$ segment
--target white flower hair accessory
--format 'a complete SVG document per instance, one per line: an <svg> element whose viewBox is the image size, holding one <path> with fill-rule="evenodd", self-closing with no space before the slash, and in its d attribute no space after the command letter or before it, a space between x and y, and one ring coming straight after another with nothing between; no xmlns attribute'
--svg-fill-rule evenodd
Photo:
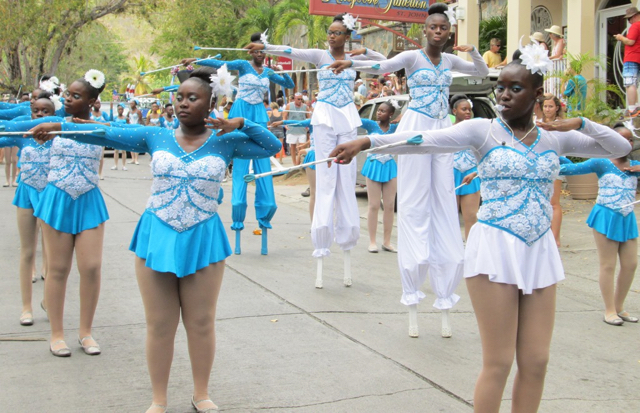
<svg viewBox="0 0 640 413"><path fill-rule="evenodd" d="M393 106L396 110L400 109L400 106L397 100L395 99L391 99L387 102L389 102L391 106Z"/></svg>
<svg viewBox="0 0 640 413"><path fill-rule="evenodd" d="M217 75L211 75L210 78L211 82L210 85L216 95L225 95L230 96L232 92L232 83L236 76L231 75L228 70L226 64L217 70Z"/></svg>
<svg viewBox="0 0 640 413"><path fill-rule="evenodd" d="M268 33L268 29L266 29L262 34L261 32L260 39L261 43L266 47L268 44L269 46L267 31Z"/></svg>
<svg viewBox="0 0 640 413"><path fill-rule="evenodd" d="M445 13L448 18L450 25L452 25L452 26L457 24L457 19L456 14L453 7L452 6L448 6L448 8L445 12Z"/></svg>
<svg viewBox="0 0 640 413"><path fill-rule="evenodd" d="M57 86L61 85L59 80L56 76L52 76L49 80L50 81L56 85Z"/></svg>
<svg viewBox="0 0 640 413"><path fill-rule="evenodd" d="M46 81L41 81L39 84L39 89L46 92L53 94L56 88L56 85L50 80L44 80Z"/></svg>
<svg viewBox="0 0 640 413"><path fill-rule="evenodd" d="M469 99L467 99L467 101L469 104L471 109L473 109L473 104L471 100Z"/></svg>
<svg viewBox="0 0 640 413"><path fill-rule="evenodd" d="M87 71L84 76L84 80L88 82L90 85L96 89L99 89L104 86L105 82L105 75L99 70L92 69Z"/></svg>
<svg viewBox="0 0 640 413"><path fill-rule="evenodd" d="M539 72L541 75L545 75L552 67L552 62L549 58L548 53L540 44L536 43L523 46L522 43L524 36L522 36L520 40L520 45L519 49L521 53L520 59L521 59L523 65L534 74Z"/></svg>
<svg viewBox="0 0 640 413"><path fill-rule="evenodd" d="M356 27L357 21L358 19L349 13L345 13L343 17L343 24L350 30L354 30Z"/></svg>
<svg viewBox="0 0 640 413"><path fill-rule="evenodd" d="M62 94L63 92L64 94L65 89L66 91L66 86L65 84L61 84L60 83L59 88Z"/></svg>
<svg viewBox="0 0 640 413"><path fill-rule="evenodd" d="M60 96L56 95L52 95L49 99L53 102L55 110L57 111L61 109L62 109L63 106L61 101Z"/></svg>

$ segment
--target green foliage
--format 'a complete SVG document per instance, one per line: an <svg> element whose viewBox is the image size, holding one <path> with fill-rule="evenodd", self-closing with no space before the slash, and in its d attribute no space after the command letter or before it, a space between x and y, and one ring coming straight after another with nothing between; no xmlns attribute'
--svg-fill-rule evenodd
<svg viewBox="0 0 640 413"><path fill-rule="evenodd" d="M72 52L79 42L78 38L88 27L93 22L109 14L132 13L145 17L168 0L147 0L143 2L131 0L6 0L0 2L0 13L3 17L3 23L0 27L0 56L2 60L0 67L0 87L16 91L19 84L23 84L29 88L36 85L40 76L45 73L57 73L60 63L70 58ZM80 56L87 57L93 55L94 50L90 49Z"/></svg>
<svg viewBox="0 0 640 413"><path fill-rule="evenodd" d="M327 16L315 16L309 14L309 2L305 0L284 0L280 5L282 12L279 18L276 29L276 38L281 39L291 26L301 25L306 28L307 47L312 48L325 48L326 32L333 19Z"/></svg>
<svg viewBox="0 0 640 413"><path fill-rule="evenodd" d="M481 54L489 50L490 40L493 38L497 38L501 40L501 48L500 53L503 59L505 59L507 47L507 13L505 8L500 14L481 21L479 27L479 49Z"/></svg>
<svg viewBox="0 0 640 413"><path fill-rule="evenodd" d="M621 118L623 110L613 107L609 103L612 95L624 101L624 95L617 85L611 84L601 80L600 78L594 78L587 81L588 92L586 97L581 94L579 88L575 88L576 93L572 96L567 98L567 106L573 108L577 108L579 103L583 102L581 110L573 109L568 113L568 117L584 117L601 124L611 126ZM588 53L574 55L567 52L567 65L569 69L563 73L553 73L549 76L559 78L565 87L568 81L591 65L598 64L605 67L607 62L598 56L594 56Z"/></svg>

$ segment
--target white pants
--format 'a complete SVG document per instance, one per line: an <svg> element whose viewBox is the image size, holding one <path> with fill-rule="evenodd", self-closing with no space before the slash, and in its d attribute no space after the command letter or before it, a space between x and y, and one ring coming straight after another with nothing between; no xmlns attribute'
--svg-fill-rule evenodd
<svg viewBox="0 0 640 413"><path fill-rule="evenodd" d="M436 296L434 307L440 309L450 309L460 298L454 292L463 275L464 252L458 217L454 185L452 154L400 155L398 159L398 258L403 290L401 302L406 305L418 304L425 296L420 289L429 274L431 286ZM402 129L418 128L411 121L408 126ZM409 117L420 116L408 110ZM428 128L423 129L436 129L432 126Z"/></svg>
<svg viewBox="0 0 640 413"><path fill-rule="evenodd" d="M360 232L360 221L355 192L355 186L357 170L357 164L355 159L350 164L342 165L332 164L331 169L324 163L316 165L316 197L311 232L311 236L314 247L313 257L318 258L330 255L329 249L335 237L335 241L342 250L350 250L356 245ZM357 136L357 128L345 134L336 134L331 127L324 125L315 125L314 130L316 160L328 158L330 153L338 144L354 140Z"/></svg>

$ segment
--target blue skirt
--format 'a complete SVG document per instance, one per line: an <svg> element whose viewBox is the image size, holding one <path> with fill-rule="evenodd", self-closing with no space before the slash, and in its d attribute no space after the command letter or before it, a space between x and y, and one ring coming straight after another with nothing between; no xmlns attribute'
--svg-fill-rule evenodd
<svg viewBox="0 0 640 413"><path fill-rule="evenodd" d="M207 220L184 232L177 232L151 212L145 210L135 230L129 249L135 253L138 257L146 260L145 266L159 272L172 273L181 278L194 273L199 270L227 258L232 252L223 224L217 214Z"/></svg>
<svg viewBox="0 0 640 413"><path fill-rule="evenodd" d="M14 198L12 204L20 208L27 209L35 209L38 204L40 199L41 193L31 186L21 182L18 186L16 190Z"/></svg>
<svg viewBox="0 0 640 413"><path fill-rule="evenodd" d="M231 109L229 113L229 118L239 117L243 117L261 125L266 126L269 121L268 115L263 103L261 102L258 104L253 105L241 99L236 99L238 100L234 101Z"/></svg>
<svg viewBox="0 0 640 413"><path fill-rule="evenodd" d="M316 159L315 155L315 151L314 149L310 149L312 150L308 151L303 162L304 163L314 162ZM314 170L316 169L315 165L313 165L309 166L310 169Z"/></svg>
<svg viewBox="0 0 640 413"><path fill-rule="evenodd" d="M637 224L634 212L624 216L620 213L598 204L595 204L586 222L589 227L606 236L608 239L619 242L624 242L638 237L638 231Z"/></svg>
<svg viewBox="0 0 640 413"><path fill-rule="evenodd" d="M104 200L98 187L93 189L74 200L69 194L49 183L41 193L39 201L34 210L34 215L56 230L66 233L73 234L77 234L83 231L97 227L102 223L109 219L108 212Z"/></svg>
<svg viewBox="0 0 640 413"><path fill-rule="evenodd" d="M480 178L474 178L469 184L462 187L456 190L456 195L460 196L472 194L480 191ZM472 173L477 172L477 168L473 168L463 173L458 170L454 167L454 176L455 188L461 185L464 178L468 175Z"/></svg>
<svg viewBox="0 0 640 413"><path fill-rule="evenodd" d="M384 163L375 160L368 157L364 163L360 174L373 181L383 183L388 182L392 179L397 177L397 163L392 159Z"/></svg>

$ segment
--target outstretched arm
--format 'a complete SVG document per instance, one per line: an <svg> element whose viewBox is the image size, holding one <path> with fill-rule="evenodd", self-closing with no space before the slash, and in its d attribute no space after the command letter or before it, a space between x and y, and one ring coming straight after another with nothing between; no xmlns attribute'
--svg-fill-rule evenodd
<svg viewBox="0 0 640 413"><path fill-rule="evenodd" d="M295 87L295 85L291 77L286 73L281 76L281 75L275 73L270 69L264 69L269 70L268 77L270 81L290 90Z"/></svg>
<svg viewBox="0 0 640 413"><path fill-rule="evenodd" d="M322 56L326 51L318 49L298 49L287 46L271 45L264 45L261 43L251 43L245 47L248 51L259 50L263 50L268 54L286 57L296 60L308 62L317 66L321 60Z"/></svg>
<svg viewBox="0 0 640 413"><path fill-rule="evenodd" d="M587 157L608 158L617 158L625 156L630 152L632 148L628 141L615 131L605 126L600 125L585 118L573 118L547 123L537 123L542 128L554 132L565 132L556 136L560 150L559 155Z"/></svg>
<svg viewBox="0 0 640 413"><path fill-rule="evenodd" d="M234 146L230 154L230 158L254 159L266 158L274 155L281 150L281 144L277 137L264 127L249 120L240 118L232 119L240 127L235 131L222 135L219 139L231 139L229 143Z"/></svg>
<svg viewBox="0 0 640 413"><path fill-rule="evenodd" d="M560 171L560 175L582 175L594 172L598 173L601 169L598 164L600 160L594 159L590 159L584 162L573 164L575 163L565 163L561 164Z"/></svg>
<svg viewBox="0 0 640 413"><path fill-rule="evenodd" d="M489 73L489 69L483 58L474 46L457 46L453 49L460 51L469 53L469 55L472 59L472 63L454 55L448 55L448 57L452 59L452 70L454 70L466 74L483 77L487 76Z"/></svg>

